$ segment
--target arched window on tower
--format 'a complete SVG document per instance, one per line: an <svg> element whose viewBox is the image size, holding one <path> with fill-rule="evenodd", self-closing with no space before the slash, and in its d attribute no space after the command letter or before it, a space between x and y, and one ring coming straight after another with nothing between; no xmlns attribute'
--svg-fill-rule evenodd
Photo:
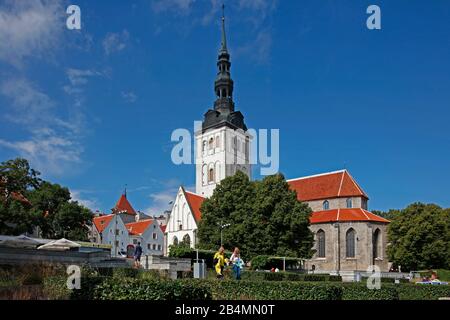
<svg viewBox="0 0 450 320"><path fill-rule="evenodd" d="M354 229L352 228L350 228L346 233L346 257L349 258L354 258L355 256L355 243L356 233Z"/></svg>
<svg viewBox="0 0 450 320"><path fill-rule="evenodd" d="M210 150L214 148L214 139L212 136L209 140L209 148Z"/></svg>
<svg viewBox="0 0 450 320"><path fill-rule="evenodd" d="M220 137L218 136L216 136L216 148L220 148Z"/></svg>
<svg viewBox="0 0 450 320"><path fill-rule="evenodd" d="M214 168L210 168L208 174L208 182L214 182Z"/></svg>
<svg viewBox="0 0 450 320"><path fill-rule="evenodd" d="M329 210L329 202L330 201L327 200L323 201L323 210Z"/></svg>
<svg viewBox="0 0 450 320"><path fill-rule="evenodd" d="M326 256L325 245L325 233L323 230L319 230L317 233L317 257L322 258L323 258Z"/></svg>
<svg viewBox="0 0 450 320"><path fill-rule="evenodd" d="M347 198L346 201L346 206L347 208L351 208L353 207L352 204L352 198Z"/></svg>
<svg viewBox="0 0 450 320"><path fill-rule="evenodd" d="M202 151L205 152L206 152L207 142L205 141L203 141L202 147Z"/></svg>

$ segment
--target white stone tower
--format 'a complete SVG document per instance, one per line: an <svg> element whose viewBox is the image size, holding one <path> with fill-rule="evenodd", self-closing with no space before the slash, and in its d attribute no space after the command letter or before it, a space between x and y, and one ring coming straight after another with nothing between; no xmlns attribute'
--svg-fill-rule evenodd
<svg viewBox="0 0 450 320"><path fill-rule="evenodd" d="M205 114L201 129L195 133L196 153L196 193L204 197L210 197L218 183L226 177L234 175L238 169L251 177L250 153L251 147L251 137L247 132L247 128L244 122L244 118L241 112L235 110L233 99L233 81L230 74L230 56L227 49L225 30L225 18L222 14L222 39L217 62L218 71L215 83L215 90L216 98L213 109L208 110Z"/></svg>

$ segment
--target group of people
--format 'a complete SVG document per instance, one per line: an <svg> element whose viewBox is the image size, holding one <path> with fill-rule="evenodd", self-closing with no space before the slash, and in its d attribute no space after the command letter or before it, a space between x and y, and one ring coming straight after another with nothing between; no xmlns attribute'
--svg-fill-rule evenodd
<svg viewBox="0 0 450 320"><path fill-rule="evenodd" d="M241 273L244 267L244 262L240 255L240 251L238 247L235 248L230 258L230 259L225 258L225 250L223 246L221 246L214 256L213 261L214 266L216 273L218 279L223 279L224 276L223 273L225 265L231 266L234 276L236 280L241 280Z"/></svg>
<svg viewBox="0 0 450 320"><path fill-rule="evenodd" d="M222 279L224 277L223 273L225 265L231 266L234 276L236 280L240 280L242 271L244 267L244 262L241 257L239 248L236 246L230 258L230 259L225 258L225 250L223 246L221 246L214 256L213 261L214 266L216 273L218 279ZM140 268L140 261L142 253L142 248L139 241L135 247L134 258L134 268Z"/></svg>

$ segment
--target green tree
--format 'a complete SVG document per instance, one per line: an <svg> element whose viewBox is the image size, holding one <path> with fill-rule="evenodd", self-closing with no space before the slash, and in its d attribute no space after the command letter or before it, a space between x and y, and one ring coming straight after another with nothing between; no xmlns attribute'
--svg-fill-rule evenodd
<svg viewBox="0 0 450 320"><path fill-rule="evenodd" d="M29 193L29 198L32 204L32 212L37 221L39 227L43 237L52 238L58 238L65 237L74 240L87 240L87 226L91 224L92 212L88 209L73 201L70 201L71 197L69 189L58 184L54 184L44 181L39 188Z"/></svg>
<svg viewBox="0 0 450 320"><path fill-rule="evenodd" d="M35 189L39 187L42 180L39 178L40 172L37 171L31 168L27 160L22 158L15 158L17 159L9 160L5 161L0 164L0 188L9 193L14 192L25 194L28 190Z"/></svg>
<svg viewBox="0 0 450 320"><path fill-rule="evenodd" d="M71 201L69 202L65 202L60 205L54 215L52 222L52 227L55 238L67 238L73 240L77 240L84 241L88 240L88 227L91 223L93 216L92 212L78 203L77 201Z"/></svg>
<svg viewBox="0 0 450 320"><path fill-rule="evenodd" d="M26 200L29 192L39 187L42 181L39 177L40 173L31 168L27 160L20 158L5 161L0 164L0 234L18 235L27 232L32 232L33 226L37 223L36 218L30 211L30 205ZM22 196L22 200L18 199Z"/></svg>
<svg viewBox="0 0 450 320"><path fill-rule="evenodd" d="M450 268L450 210L442 208L434 204L413 203L394 216L388 227L388 238L390 243L387 250L390 260L397 265L401 265L403 270L416 270L432 268Z"/></svg>
<svg viewBox="0 0 450 320"><path fill-rule="evenodd" d="M262 239L256 242L261 248L256 247L258 252L262 252L262 254L272 254L282 256L286 256L307 258L312 257L313 235L309 228L309 218L312 212L308 205L298 201L296 192L291 190L283 175L279 174L265 177L262 181L255 182L256 190L256 198L254 203L255 213L255 224L262 227L258 231L254 240Z"/></svg>
<svg viewBox="0 0 450 320"><path fill-rule="evenodd" d="M91 224L92 214L90 210L71 200L69 189L43 180L39 178L40 173L30 167L26 159L18 158L0 163L0 234L18 235L26 232L31 233L34 227L39 227L43 237L56 238L65 237L74 240L87 240L87 227ZM13 194L20 194L28 201L20 201Z"/></svg>
<svg viewBox="0 0 450 320"><path fill-rule="evenodd" d="M253 205L255 197L255 190L254 185L249 180L248 176L239 171L234 176L230 176L223 180L215 189L212 196L204 201L201 208L202 218L199 225L198 234L200 242L200 247L205 249L216 250L221 243L220 231L221 225L229 224L231 225L223 229L223 235L224 245L228 248L235 246L239 246L243 252L248 253L248 237L254 227L253 210Z"/></svg>
<svg viewBox="0 0 450 320"><path fill-rule="evenodd" d="M297 201L296 193L290 190L288 185L282 175L269 176L258 182L251 182L246 175L239 171L235 175L222 180L215 190L212 196L204 201L201 208L202 216L198 231L200 247L207 249L216 249L220 243L220 226L226 224L230 225L223 229L223 241L226 248L231 249L236 246L240 248L244 256L248 259L261 254L303 257L310 257L313 240L313 236L309 229L309 216L311 212L308 206Z"/></svg>

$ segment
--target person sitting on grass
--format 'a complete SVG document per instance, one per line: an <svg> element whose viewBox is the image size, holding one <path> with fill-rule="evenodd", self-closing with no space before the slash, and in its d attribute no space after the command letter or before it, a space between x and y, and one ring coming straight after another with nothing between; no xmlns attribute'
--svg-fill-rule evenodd
<svg viewBox="0 0 450 320"><path fill-rule="evenodd" d="M222 245L219 249L219 251L215 253L213 260L213 263L215 268L216 274L218 279L223 279L223 271L225 263L225 259L224 252L225 251L223 246Z"/></svg>
<svg viewBox="0 0 450 320"><path fill-rule="evenodd" d="M139 241L135 249L134 258L134 264L135 268L139 268L140 266L140 261L142 253L142 248L140 244L140 242Z"/></svg>

